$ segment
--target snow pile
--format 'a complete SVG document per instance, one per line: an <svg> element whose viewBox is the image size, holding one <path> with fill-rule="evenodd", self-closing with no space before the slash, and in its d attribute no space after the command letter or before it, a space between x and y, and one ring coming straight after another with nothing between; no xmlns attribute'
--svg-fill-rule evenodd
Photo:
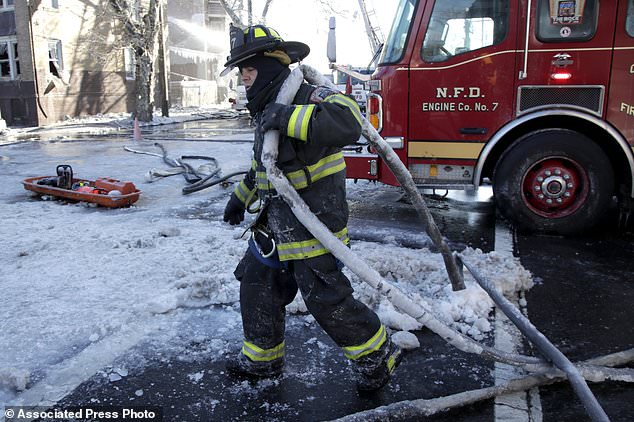
<svg viewBox="0 0 634 422"><path fill-rule="evenodd" d="M488 319L495 304L465 269L465 282L468 289L454 292L448 279L441 254L431 253L428 249L416 250L389 245L378 245L365 242L355 242L351 248L359 254L389 282L393 284L415 301L421 297L427 299L440 319L465 334L479 340L493 329ZM479 250L468 248L462 253L482 274L486 275L495 287L509 297L521 290L528 290L533 284L531 274L521 266L518 259L493 252L486 254ZM411 317L400 313L386 299L365 283L360 283L356 276L349 274L354 283L355 290L362 301L376 309L385 324L396 330L412 331L422 329L421 324Z"/></svg>
<svg viewBox="0 0 634 422"><path fill-rule="evenodd" d="M28 371L15 369L16 368L0 368L0 388L4 388L10 390L21 391L25 390L28 383L30 379L30 375Z"/></svg>

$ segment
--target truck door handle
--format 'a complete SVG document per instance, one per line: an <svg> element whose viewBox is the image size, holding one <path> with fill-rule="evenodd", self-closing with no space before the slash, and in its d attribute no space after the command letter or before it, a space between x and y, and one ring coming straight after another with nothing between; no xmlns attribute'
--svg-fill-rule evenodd
<svg viewBox="0 0 634 422"><path fill-rule="evenodd" d="M460 128L460 132L461 134L470 135L483 135L487 133L487 128Z"/></svg>

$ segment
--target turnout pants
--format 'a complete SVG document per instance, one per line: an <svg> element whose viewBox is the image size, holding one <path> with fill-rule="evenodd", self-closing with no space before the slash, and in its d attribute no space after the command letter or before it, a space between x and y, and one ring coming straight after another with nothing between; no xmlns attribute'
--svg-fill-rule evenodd
<svg viewBox="0 0 634 422"><path fill-rule="evenodd" d="M330 254L304 260L288 261L287 268L276 269L265 265L256 258L251 250L248 250L236 269L234 274L241 283L240 290L240 301L245 343L243 353L252 358L251 351L255 354L257 360L271 360L266 356L278 358L284 356L285 306L292 302L299 288L308 310L324 330L344 351L347 357L353 359L374 351L385 341L385 330L374 312L353 297L350 282L338 267L335 258ZM258 354L264 359L257 358Z"/></svg>

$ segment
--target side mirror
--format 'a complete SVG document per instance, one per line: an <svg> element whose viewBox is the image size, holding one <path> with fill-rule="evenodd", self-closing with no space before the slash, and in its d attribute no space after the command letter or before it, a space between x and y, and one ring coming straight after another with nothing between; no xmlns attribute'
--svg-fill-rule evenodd
<svg viewBox="0 0 634 422"><path fill-rule="evenodd" d="M335 34L336 25L335 16L329 18L329 29L327 47L327 57L330 63L336 63L336 32Z"/></svg>

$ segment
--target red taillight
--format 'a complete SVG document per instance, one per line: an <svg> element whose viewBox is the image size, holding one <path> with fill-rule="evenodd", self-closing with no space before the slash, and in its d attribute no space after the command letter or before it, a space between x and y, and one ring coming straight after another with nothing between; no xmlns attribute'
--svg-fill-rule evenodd
<svg viewBox="0 0 634 422"><path fill-rule="evenodd" d="M372 115L375 115L379 113L379 99L376 97L370 96L367 101L367 105L368 113Z"/></svg>
<svg viewBox="0 0 634 422"><path fill-rule="evenodd" d="M379 133L382 129L382 98L377 94L372 92L367 94L366 111L366 117L371 124Z"/></svg>

